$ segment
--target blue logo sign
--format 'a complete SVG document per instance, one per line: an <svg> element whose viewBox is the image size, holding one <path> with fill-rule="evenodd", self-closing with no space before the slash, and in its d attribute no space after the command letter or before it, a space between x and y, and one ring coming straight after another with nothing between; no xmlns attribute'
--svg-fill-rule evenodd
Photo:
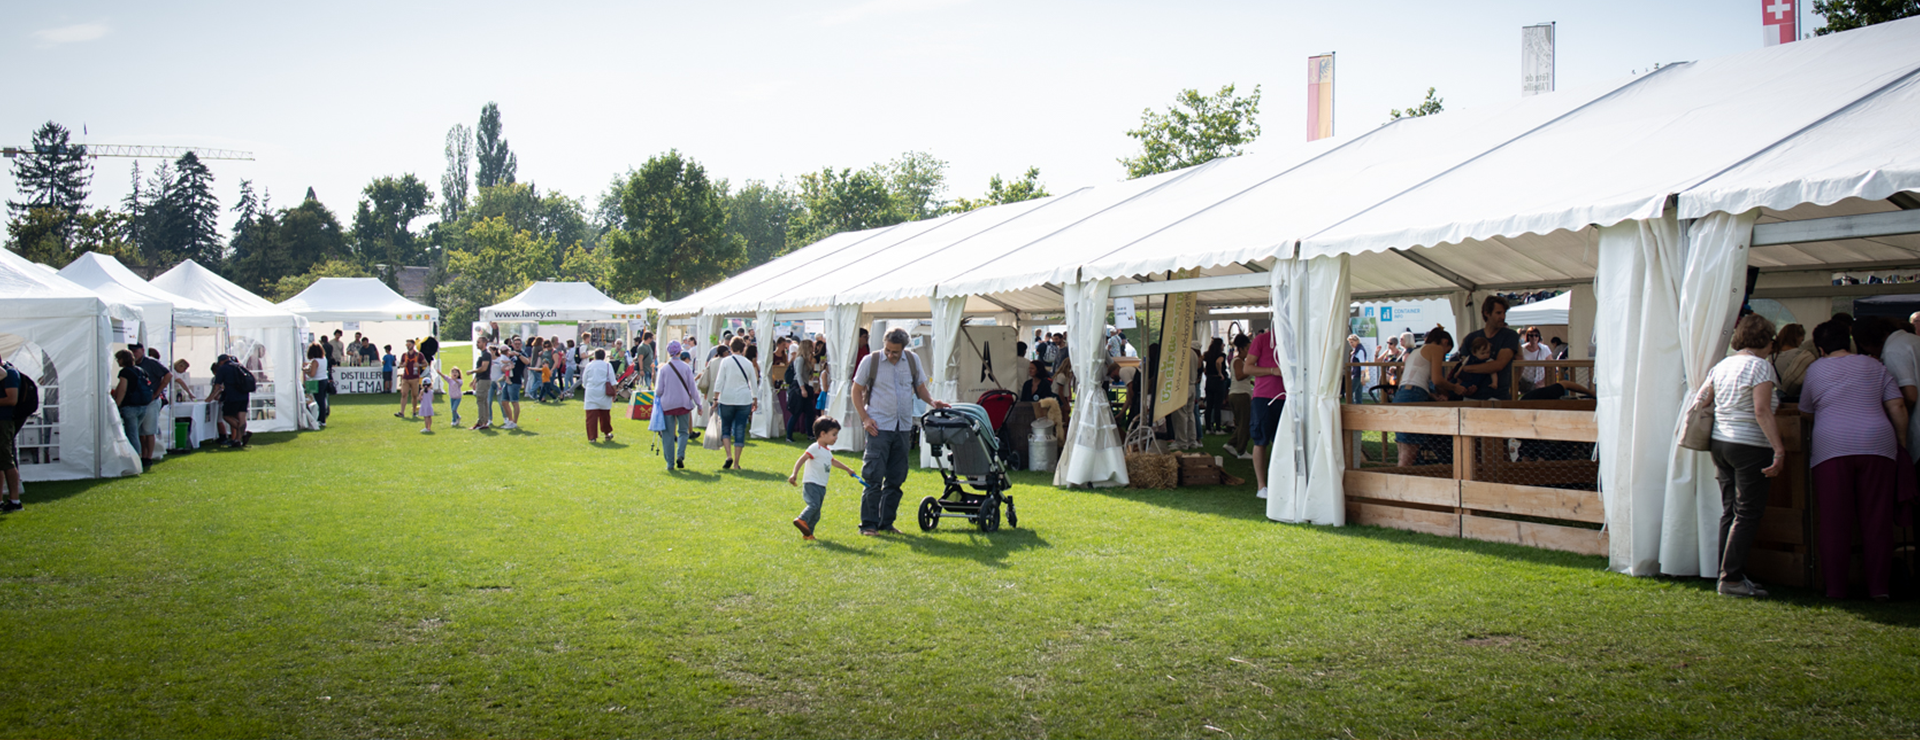
<svg viewBox="0 0 1920 740"><path fill-rule="evenodd" d="M1393 320L1393 311L1392 307L1382 307L1380 310L1380 319L1384 322L1389 322Z"/></svg>

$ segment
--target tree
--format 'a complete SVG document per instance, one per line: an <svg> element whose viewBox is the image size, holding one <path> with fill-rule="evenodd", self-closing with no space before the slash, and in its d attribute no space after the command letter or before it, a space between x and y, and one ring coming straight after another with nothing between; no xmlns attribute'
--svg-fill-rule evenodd
<svg viewBox="0 0 1920 740"><path fill-rule="evenodd" d="M151 236L152 249L142 248L151 263L173 264L189 258L206 264L217 265L225 256L218 229L219 203L212 190L214 178L210 171L191 150L175 161L172 181L164 183L150 204L151 221L143 229L143 236ZM156 173L164 179L167 171L163 168Z"/></svg>
<svg viewBox="0 0 1920 740"><path fill-rule="evenodd" d="M314 264L304 273L282 277L274 283L272 289L266 293L272 301L277 302L288 300L306 289L323 277L370 277L367 271L352 261L336 259L330 259Z"/></svg>
<svg viewBox="0 0 1920 740"><path fill-rule="evenodd" d="M884 178L904 221L920 220L934 217L945 211L947 203L939 198L946 190L945 173L948 163L927 153L909 151L883 166L876 167L876 174Z"/></svg>
<svg viewBox="0 0 1920 740"><path fill-rule="evenodd" d="M744 251L744 268L762 264L788 252L788 226L802 207L797 196L782 183L770 186L760 180L750 180L736 193L727 193L729 189L724 181L720 186L726 206L726 231L738 239Z"/></svg>
<svg viewBox="0 0 1920 740"><path fill-rule="evenodd" d="M701 165L673 150L649 159L628 182L622 201L626 227L609 235L607 242L614 268L613 286L620 291L644 290L667 300L724 277L742 256L739 239L726 231L726 211L719 192Z"/></svg>
<svg viewBox="0 0 1920 740"><path fill-rule="evenodd" d="M131 239L133 218L127 214L103 208L80 212L77 216L72 233L70 258L91 252L113 257L129 266L138 266L140 261Z"/></svg>
<svg viewBox="0 0 1920 740"><path fill-rule="evenodd" d="M377 178L364 188L354 218L349 244L354 257L367 269L373 271L391 287L397 288L397 274L400 267L423 263L426 258L426 242L411 230L411 223L431 212L432 192L426 184L410 173L397 178L388 176Z"/></svg>
<svg viewBox="0 0 1920 740"><path fill-rule="evenodd" d="M227 264L227 277L248 290L263 294L273 293L280 279L310 271L317 264L329 261L351 261L344 231L333 213L316 199L305 199L295 208L272 211L267 198L263 197L255 217L243 227L236 223L236 235Z"/></svg>
<svg viewBox="0 0 1920 740"><path fill-rule="evenodd" d="M1176 98L1176 104L1160 114L1148 109L1142 111L1140 127L1127 132L1127 136L1140 140L1142 149L1139 155L1119 160L1127 169L1129 179L1198 165L1217 158L1242 154L1241 147L1255 140L1262 133L1257 119L1261 94L1258 85L1248 97L1236 97L1234 85L1228 84L1211 96L1204 96L1194 89L1183 90Z"/></svg>
<svg viewBox="0 0 1920 740"><path fill-rule="evenodd" d="M435 291L435 299L447 326L464 326L474 321L479 308L505 300L535 281L549 276L547 256L556 251L550 237L543 238L525 230L515 230L504 217L495 216L474 222L454 239L447 252L447 281Z"/></svg>
<svg viewBox="0 0 1920 740"><path fill-rule="evenodd" d="M64 234L70 231L72 217L63 211L55 208L30 208L10 219L7 225L7 248L29 260L44 264L64 266L68 260Z"/></svg>
<svg viewBox="0 0 1920 740"><path fill-rule="evenodd" d="M1011 183L1004 182L998 173L991 177L986 195L977 200L959 198L950 210L954 212L962 212L990 206L999 205L1046 197L1051 195L1039 181L1040 172L1037 167L1029 167L1022 178Z"/></svg>
<svg viewBox="0 0 1920 740"><path fill-rule="evenodd" d="M1920 0L1814 0L1814 10L1824 17L1826 25L1815 31L1815 35L1824 35L1839 31L1844 31L1913 16L1920 15Z"/></svg>
<svg viewBox="0 0 1920 740"><path fill-rule="evenodd" d="M1436 88L1430 87L1423 102L1407 109L1394 109L1390 111L1390 121L1403 118L1420 117L1439 113L1443 111L1443 99L1436 96Z"/></svg>
<svg viewBox="0 0 1920 740"><path fill-rule="evenodd" d="M788 243L797 247L811 244L833 234L892 225L905 221L886 182L872 171L826 168L817 173L806 173L799 178L797 196L803 207L802 211L789 221Z"/></svg>
<svg viewBox="0 0 1920 740"><path fill-rule="evenodd" d="M525 230L538 237L549 239L556 247L547 257L547 271L542 277L549 276L559 269L566 259L566 249L575 243L588 241L591 236L583 202L568 198L558 192L542 194L535 185L528 183L511 183L481 190L461 221L453 226L455 230L467 228L474 222L501 216L514 230Z"/></svg>
<svg viewBox="0 0 1920 740"><path fill-rule="evenodd" d="M441 180L441 197L440 215L442 222L451 223L457 220L467 207L470 177L470 163L472 159L473 138L471 130L457 123L447 132L444 151L447 163L447 168Z"/></svg>
<svg viewBox="0 0 1920 740"><path fill-rule="evenodd" d="M49 120L33 133L31 147L14 158L12 174L22 199L18 201L8 201L10 215L18 215L35 208L48 208L60 211L70 217L77 216L84 207L92 174L85 145L70 144L70 131Z"/></svg>
<svg viewBox="0 0 1920 740"><path fill-rule="evenodd" d="M507 140L501 137L502 125L497 104L491 101L483 107L477 129L477 161L476 184L478 188L483 189L498 185L514 183L517 166L517 158L510 150Z"/></svg>

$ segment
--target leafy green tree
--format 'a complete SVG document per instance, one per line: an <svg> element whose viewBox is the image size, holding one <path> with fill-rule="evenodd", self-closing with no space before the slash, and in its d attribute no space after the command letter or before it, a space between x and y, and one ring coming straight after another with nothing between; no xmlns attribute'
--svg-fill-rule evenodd
<svg viewBox="0 0 1920 740"><path fill-rule="evenodd" d="M19 214L34 208L52 208L73 217L80 213L88 197L92 171L85 145L71 144L69 130L49 120L33 133L31 146L13 159L12 175L21 197L19 201L8 201L10 214Z"/></svg>
<svg viewBox="0 0 1920 740"><path fill-rule="evenodd" d="M71 217L63 211L55 208L31 208L12 217L7 224L7 248L29 260L43 264L65 266L69 258L64 235L71 230Z"/></svg>
<svg viewBox="0 0 1920 740"><path fill-rule="evenodd" d="M139 257L132 243L132 232L133 218L127 214L109 209L101 208L81 212L77 217L72 235L70 255L75 257L88 252L94 252L113 257L132 267L139 267Z"/></svg>
<svg viewBox="0 0 1920 740"><path fill-rule="evenodd" d="M337 259L329 259L314 264L304 273L282 277L274 283L271 290L265 293L274 302L284 301L293 297L306 289L323 277L371 277L367 271L353 261Z"/></svg>
<svg viewBox="0 0 1920 740"><path fill-rule="evenodd" d="M432 193L427 185L410 173L397 178L389 176L377 178L363 189L363 198L358 202L349 243L355 258L367 269L373 272L391 287L398 289L396 276L400 267L421 264L427 257L427 242L411 229L412 222L431 213Z"/></svg>
<svg viewBox="0 0 1920 740"><path fill-rule="evenodd" d="M882 176L892 194L895 206L904 221L920 220L937 216L946 211L947 203L941 199L947 188L945 174L948 163L927 153L909 151L887 164L875 167L875 174Z"/></svg>
<svg viewBox="0 0 1920 740"><path fill-rule="evenodd" d="M1824 17L1826 24L1815 32L1817 36L1840 31L1844 31L1913 16L1920 15L1920 0L1815 0L1813 6L1815 11Z"/></svg>
<svg viewBox="0 0 1920 740"><path fill-rule="evenodd" d="M788 243L796 248L811 244L836 233L861 230L897 224L907 220L896 204L896 200L885 179L871 170L859 170L825 168L819 172L803 174L798 181L797 196L804 209L789 221Z"/></svg>
<svg viewBox="0 0 1920 740"><path fill-rule="evenodd" d="M788 226L802 207L797 196L781 182L771 186L760 180L749 180L734 194L723 180L720 186L726 206L726 231L739 241L744 251L743 268L762 264L788 252Z"/></svg>
<svg viewBox="0 0 1920 740"><path fill-rule="evenodd" d="M990 178L987 192L979 199L959 198L950 210L952 212L962 212L990 206L999 205L1046 197L1050 196L1044 185L1039 182L1040 172L1037 167L1030 167L1020 179L1007 184L997 173Z"/></svg>
<svg viewBox="0 0 1920 740"><path fill-rule="evenodd" d="M1142 111L1140 127L1126 133L1141 142L1141 152L1136 156L1119 160L1127 169L1129 179L1198 165L1217 158L1242 154L1241 147L1255 140L1262 133L1257 120L1261 95L1259 85L1246 98L1235 95L1236 86L1229 84L1210 97L1191 89L1183 90L1176 98L1175 104L1162 113L1147 109Z"/></svg>
<svg viewBox="0 0 1920 740"><path fill-rule="evenodd" d="M649 159L628 182L622 200L625 228L608 234L607 244L614 270L613 287L620 292L643 290L664 298L677 297L723 277L742 258L740 239L726 231L727 212L720 193L699 163L673 150Z"/></svg>
<svg viewBox="0 0 1920 740"><path fill-rule="evenodd" d="M1443 99L1436 96L1436 88L1430 87L1427 92L1424 100L1418 105L1405 109L1394 109L1390 111L1390 121L1403 118L1420 117L1439 113L1443 111Z"/></svg>
<svg viewBox="0 0 1920 740"><path fill-rule="evenodd" d="M491 101L483 107L476 132L477 156L476 186L482 189L515 182L515 173L517 169L517 158L510 150L507 140L502 137L502 125L497 104Z"/></svg>
<svg viewBox="0 0 1920 740"><path fill-rule="evenodd" d="M514 230L525 230L556 245L554 250L546 256L547 276L555 273L565 261L567 249L575 243L588 241L592 234L585 213L584 203L555 192L542 194L535 185L528 183L513 183L483 189L455 229L462 229L483 220L501 216Z"/></svg>
<svg viewBox="0 0 1920 740"><path fill-rule="evenodd" d="M354 261L347 246L346 234L334 214L317 199L305 199L295 208L272 211L264 197L254 217L237 224L233 251L227 262L227 277L243 287L260 294L273 293L282 278L308 272L317 264L329 261Z"/></svg>
<svg viewBox="0 0 1920 740"><path fill-rule="evenodd" d="M444 151L447 163L447 168L441 179L441 197L440 216L442 222L450 223L459 219L468 204L473 138L471 130L457 123L447 132Z"/></svg>
<svg viewBox="0 0 1920 740"><path fill-rule="evenodd" d="M497 216L473 222L450 243L447 253L447 281L435 291L434 297L448 326L464 326L474 321L479 308L499 302L517 293L531 283L551 275L548 258L557 248L550 237L540 237L529 231L516 229L503 217Z"/></svg>

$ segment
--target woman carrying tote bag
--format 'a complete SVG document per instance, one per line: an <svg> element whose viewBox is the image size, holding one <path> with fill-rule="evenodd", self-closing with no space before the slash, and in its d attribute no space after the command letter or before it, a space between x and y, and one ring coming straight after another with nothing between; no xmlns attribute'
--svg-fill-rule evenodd
<svg viewBox="0 0 1920 740"><path fill-rule="evenodd" d="M1740 318L1730 342L1735 352L1712 367L1707 378L1713 398L1713 421L1709 449L1721 491L1723 509L1719 526L1720 569L1717 591L1724 596L1763 597L1768 593L1748 578L1744 567L1767 503L1771 479L1784 469L1785 450L1774 415L1780 402L1775 371L1768 358L1775 336L1773 323L1756 313Z"/></svg>

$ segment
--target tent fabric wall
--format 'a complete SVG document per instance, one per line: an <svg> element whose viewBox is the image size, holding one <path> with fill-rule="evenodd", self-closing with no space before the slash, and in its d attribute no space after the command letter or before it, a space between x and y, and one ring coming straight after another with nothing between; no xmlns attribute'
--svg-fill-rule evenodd
<svg viewBox="0 0 1920 740"><path fill-rule="evenodd" d="M1728 352L1730 336L1744 293L1747 256L1756 211L1738 215L1718 213L1682 224L1686 250L1685 265L1678 287L1679 322L1675 323L1688 396L1702 385L1707 374ZM1688 450L1669 443L1670 457L1665 496L1660 555L1661 571L1669 575L1717 575L1720 552L1718 525L1722 510L1715 470L1708 453Z"/></svg>
<svg viewBox="0 0 1920 740"><path fill-rule="evenodd" d="M0 357L33 375L42 388L42 409L35 422L21 430L15 444L21 449L38 446L54 450L45 462L18 465L24 481L63 480L134 475L140 473L139 454L126 437L110 392L116 379L111 351L114 321L136 320L133 308L116 303L111 304L86 289L10 252L0 249Z"/></svg>
<svg viewBox="0 0 1920 740"><path fill-rule="evenodd" d="M272 399L274 418L249 421L249 431L278 432L317 428L317 422L306 410L303 389L298 373L304 357L303 344L306 319L266 301L189 259L150 281L155 287L224 309L228 312L232 343L228 354L252 354L264 376L255 397L265 394ZM258 347L251 353L245 347Z"/></svg>
<svg viewBox="0 0 1920 740"><path fill-rule="evenodd" d="M1103 386L1106 368L1103 353L1096 351L1069 352L1069 358L1076 376L1076 391L1067 434L1054 480L1055 485L1125 486L1129 482L1124 451ZM1068 284L1065 291L1068 347L1094 348L1100 345L1112 282L1102 279Z"/></svg>
<svg viewBox="0 0 1920 740"><path fill-rule="evenodd" d="M1306 435L1304 449L1307 474L1306 496L1286 520L1341 526L1346 521L1343 488L1345 464L1341 418L1342 390L1345 360L1344 352L1323 351L1304 356L1299 366L1302 372L1290 386L1289 406L1299 403ZM1301 310L1303 314L1303 347L1338 347L1348 333L1350 258L1344 255L1333 257L1316 257L1306 262Z"/></svg>
<svg viewBox="0 0 1920 740"><path fill-rule="evenodd" d="M1305 502L1309 495L1306 447L1307 434L1302 424L1304 403L1283 403L1273 444L1269 445L1267 481L1268 495L1267 516L1275 521L1296 522L1304 521ZM1270 274L1270 298L1273 315L1272 323L1277 365L1285 379L1297 383L1302 377L1299 339L1300 319L1307 315L1305 307L1304 263L1291 259L1276 262Z"/></svg>
<svg viewBox="0 0 1920 740"><path fill-rule="evenodd" d="M959 353L958 346L966 302L966 296L933 298L932 303L932 346L933 358L929 372L931 380L929 391L933 398L951 403L959 400L957 370Z"/></svg>
<svg viewBox="0 0 1920 740"><path fill-rule="evenodd" d="M756 409L752 418L752 435L762 438L771 438L783 436L784 430L779 408L774 401L773 384L776 380L771 374L775 328L775 312L771 310L762 310L756 313L754 336L756 340L761 376L755 388Z"/></svg>
<svg viewBox="0 0 1920 740"><path fill-rule="evenodd" d="M823 330L830 343L828 354L828 382L824 385L831 389L828 401L827 415L842 422L843 427L859 427L858 415L854 413L852 394L852 377L855 369L853 360L858 354L858 338L861 325L860 316L862 308L861 304L837 304L830 307L826 313ZM834 450L864 451L867 434L863 432L855 434L841 434Z"/></svg>

